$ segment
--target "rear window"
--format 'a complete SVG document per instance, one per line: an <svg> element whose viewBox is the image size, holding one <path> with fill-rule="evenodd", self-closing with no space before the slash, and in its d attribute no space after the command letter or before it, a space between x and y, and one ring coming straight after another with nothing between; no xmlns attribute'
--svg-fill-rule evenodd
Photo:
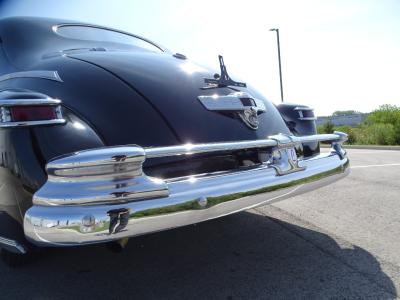
<svg viewBox="0 0 400 300"><path fill-rule="evenodd" d="M144 40L140 38L116 31L104 28L90 26L74 25L66 25L60 26L56 29L57 34L67 38L83 40L88 41L93 41L129 45L146 49L158 52L162 52L162 50L153 44Z"/></svg>

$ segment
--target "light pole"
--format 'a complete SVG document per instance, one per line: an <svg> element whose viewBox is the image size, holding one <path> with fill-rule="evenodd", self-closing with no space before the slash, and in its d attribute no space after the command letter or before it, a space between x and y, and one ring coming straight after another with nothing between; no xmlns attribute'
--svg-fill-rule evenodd
<svg viewBox="0 0 400 300"><path fill-rule="evenodd" d="M284 102L283 91L282 75L281 64L280 44L279 33L279 29L277 28L273 28L269 30L271 31L275 31L276 32L277 40L278 55L279 69L280 86L281 98L281 102Z"/></svg>

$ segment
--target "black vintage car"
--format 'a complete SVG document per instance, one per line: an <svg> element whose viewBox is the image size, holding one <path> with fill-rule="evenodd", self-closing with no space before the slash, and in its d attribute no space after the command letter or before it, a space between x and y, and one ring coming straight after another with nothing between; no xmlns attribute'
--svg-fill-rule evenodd
<svg viewBox="0 0 400 300"><path fill-rule="evenodd" d="M313 110L303 105L282 104L275 106L247 84L229 76L222 57L219 57L220 70L212 70L199 66L181 54L175 54L148 40L125 32L93 25L53 19L15 17L0 20L0 244L3 261L11 265L22 263L31 252L44 247L78 246L95 243L122 244L129 237L200 222L276 201L325 185L347 175L349 162L341 146L348 136L339 132L317 135ZM320 141L330 142L332 146L330 153L319 153Z"/></svg>

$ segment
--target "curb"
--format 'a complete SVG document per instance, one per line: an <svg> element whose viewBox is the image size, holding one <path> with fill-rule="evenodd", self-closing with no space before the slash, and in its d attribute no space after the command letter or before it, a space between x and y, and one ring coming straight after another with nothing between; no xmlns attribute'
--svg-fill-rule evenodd
<svg viewBox="0 0 400 300"><path fill-rule="evenodd" d="M400 146L390 146L372 145L349 145L345 144L343 145L345 149L361 149L380 150L395 150L400 151ZM322 144L320 144L320 147L323 148L330 148L330 145Z"/></svg>

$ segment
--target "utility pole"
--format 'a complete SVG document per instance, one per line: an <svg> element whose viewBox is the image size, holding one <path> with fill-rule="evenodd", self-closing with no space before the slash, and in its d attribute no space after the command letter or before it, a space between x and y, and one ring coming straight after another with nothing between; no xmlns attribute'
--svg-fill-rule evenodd
<svg viewBox="0 0 400 300"><path fill-rule="evenodd" d="M271 31L275 31L276 32L277 40L278 58L279 66L279 70L280 86L281 98L281 102L284 102L283 91L282 75L281 64L280 44L279 33L279 29L277 28L273 28L269 30Z"/></svg>

